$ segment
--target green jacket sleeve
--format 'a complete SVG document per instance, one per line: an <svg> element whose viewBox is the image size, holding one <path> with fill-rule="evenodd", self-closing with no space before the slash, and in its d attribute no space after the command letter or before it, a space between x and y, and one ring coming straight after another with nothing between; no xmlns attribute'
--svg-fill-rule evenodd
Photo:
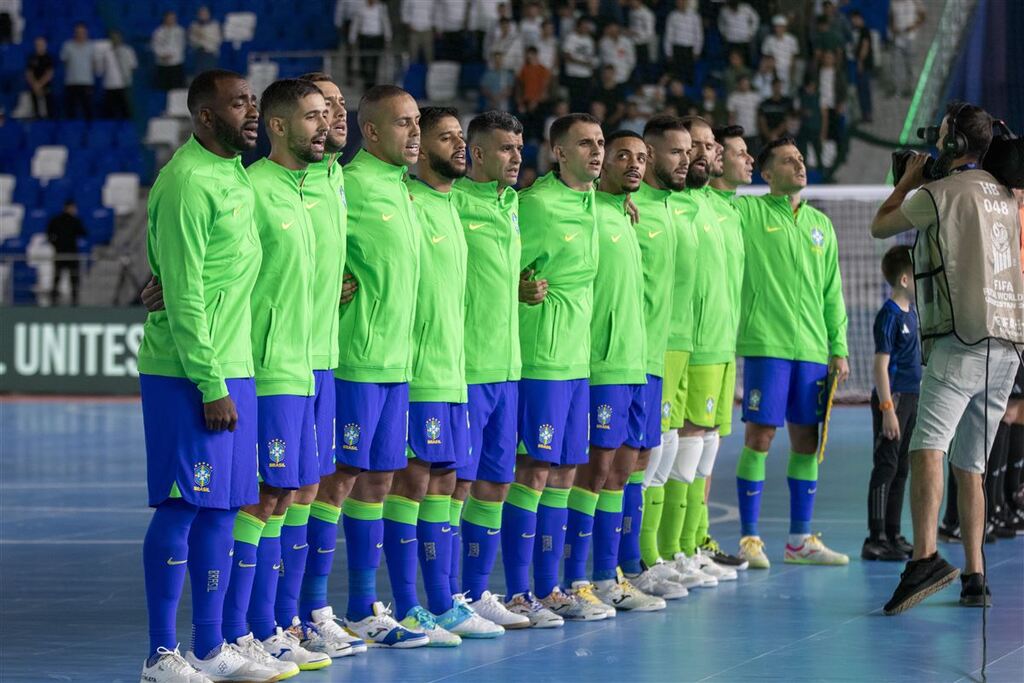
<svg viewBox="0 0 1024 683"><path fill-rule="evenodd" d="M842 288L842 282L839 266L837 241L831 221L826 222L832 234L826 254L826 266L823 297L825 323L829 341L829 351L831 356L848 357L847 343L847 334L848 320Z"/></svg>
<svg viewBox="0 0 1024 683"><path fill-rule="evenodd" d="M211 339L205 304L203 274L207 245L210 235L211 219L206 213L209 207L208 199L186 179L168 188L163 198L163 209L155 216L158 239L154 245L159 264L174 264L173 268L162 268L161 281L169 328L187 377L198 386L205 404L228 396L225 379ZM177 206L177 210L166 210Z"/></svg>

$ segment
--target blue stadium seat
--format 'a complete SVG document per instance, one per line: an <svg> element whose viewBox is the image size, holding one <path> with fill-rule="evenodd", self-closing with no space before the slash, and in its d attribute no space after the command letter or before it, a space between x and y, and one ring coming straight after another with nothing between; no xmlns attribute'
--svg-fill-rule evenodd
<svg viewBox="0 0 1024 683"><path fill-rule="evenodd" d="M114 139L119 125L117 121L98 120L92 122L86 133L84 143L89 149L100 150L107 150L114 145Z"/></svg>
<svg viewBox="0 0 1024 683"><path fill-rule="evenodd" d="M460 71L459 86L460 90L477 89L484 73L487 67L486 63L480 62L469 63L463 64Z"/></svg>
<svg viewBox="0 0 1024 683"><path fill-rule="evenodd" d="M32 150L41 145L54 144L54 141L57 129L57 123L53 121L35 121L25 126L24 139L24 145L28 150Z"/></svg>
<svg viewBox="0 0 1024 683"><path fill-rule="evenodd" d="M68 177L58 179L52 180L42 188L42 205L49 215L55 215L62 211L64 202L73 196L74 188L73 181Z"/></svg>
<svg viewBox="0 0 1024 683"><path fill-rule="evenodd" d="M13 264L12 272L13 287L12 285L13 297L13 303L17 305L32 305L36 303L36 299L34 289L38 281L36 269L26 263L18 261ZM24 245L22 248L20 253L24 253Z"/></svg>
<svg viewBox="0 0 1024 683"><path fill-rule="evenodd" d="M108 244L113 237L114 229L114 214L110 209L103 207L100 207L80 212L83 218L89 237L89 241L93 244Z"/></svg>
<svg viewBox="0 0 1024 683"><path fill-rule="evenodd" d="M37 179L27 175L17 177L12 199L12 203L24 205L27 209L36 207L40 202L40 191Z"/></svg>
<svg viewBox="0 0 1024 683"><path fill-rule="evenodd" d="M9 238L0 243L0 254L9 255L24 255L27 245L27 241L24 237L20 236Z"/></svg>
<svg viewBox="0 0 1024 683"><path fill-rule="evenodd" d="M50 218L45 209L41 208L28 209L23 219L21 236L27 241L34 235L38 233L45 233L49 222Z"/></svg>
<svg viewBox="0 0 1024 683"><path fill-rule="evenodd" d="M21 123L17 121L8 119L3 126L0 126L0 151L5 153L19 148L23 145L24 129Z"/></svg>
<svg viewBox="0 0 1024 683"><path fill-rule="evenodd" d="M415 63L409 66L403 78L403 88L418 100L426 98L426 80L427 68L425 64Z"/></svg>

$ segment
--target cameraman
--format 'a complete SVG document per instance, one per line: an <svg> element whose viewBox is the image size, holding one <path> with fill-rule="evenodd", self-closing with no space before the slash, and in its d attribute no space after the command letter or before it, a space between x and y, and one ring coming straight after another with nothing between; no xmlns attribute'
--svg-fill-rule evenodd
<svg viewBox="0 0 1024 683"><path fill-rule="evenodd" d="M981 108L961 103L950 104L938 134L942 152L935 166L949 168L948 176L924 184L927 155L915 155L870 226L873 237L886 238L917 228L918 234L914 249L915 274L925 370L921 390L918 423L911 442L911 507L914 535L913 554L890 601L883 607L887 616L903 612L954 581L960 572L938 555L936 544L936 525L944 485L942 456L947 452L958 486L961 531L966 561L960 603L967 606L985 606L991 600L983 575L982 546L985 520L983 481L987 457L1005 409L1019 362L1014 344L1024 343L1024 284L1021 269L1021 223L1013 193L979 166L992 140L993 119ZM920 186L919 191L907 200L907 194Z"/></svg>

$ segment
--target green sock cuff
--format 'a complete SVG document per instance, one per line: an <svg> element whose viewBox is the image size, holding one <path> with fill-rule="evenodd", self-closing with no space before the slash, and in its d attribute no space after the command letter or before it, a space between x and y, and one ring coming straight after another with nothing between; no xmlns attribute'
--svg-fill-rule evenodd
<svg viewBox="0 0 1024 683"><path fill-rule="evenodd" d="M681 480L669 479L665 485L665 500L667 504L670 501L685 501L687 497L690 484Z"/></svg>
<svg viewBox="0 0 1024 683"><path fill-rule="evenodd" d="M645 473L644 471L633 472L628 478L627 481L628 484L638 484L643 482Z"/></svg>
<svg viewBox="0 0 1024 683"><path fill-rule="evenodd" d="M569 492L566 506L570 509L593 517L598 504L599 494L582 488L574 486ZM541 500L542 504L547 504L543 495Z"/></svg>
<svg viewBox="0 0 1024 683"><path fill-rule="evenodd" d="M271 515L267 521L262 531L261 538L279 538L281 534L281 530L283 525L285 516L283 515Z"/></svg>
<svg viewBox="0 0 1024 683"><path fill-rule="evenodd" d="M331 524L338 524L341 514L341 508L321 501L314 501L310 507L310 516L321 521Z"/></svg>
<svg viewBox="0 0 1024 683"><path fill-rule="evenodd" d="M765 477L767 453L756 451L744 446L737 463L737 477L749 481L764 481Z"/></svg>
<svg viewBox="0 0 1024 683"><path fill-rule="evenodd" d="M449 512L449 523L454 527L459 527L461 524L461 519L464 505L464 501L452 497L451 500Z"/></svg>
<svg viewBox="0 0 1024 683"><path fill-rule="evenodd" d="M536 513L542 493L520 483L512 483L506 498L506 503L525 510Z"/></svg>
<svg viewBox="0 0 1024 683"><path fill-rule="evenodd" d="M388 494L385 498L383 506L383 517L388 520L399 523L415 526L418 520L420 503L416 501L400 496Z"/></svg>
<svg viewBox="0 0 1024 683"><path fill-rule="evenodd" d="M665 496L665 491L663 486L649 486L644 491L644 502L645 506L651 502L663 503Z"/></svg>
<svg viewBox="0 0 1024 683"><path fill-rule="evenodd" d="M467 501L464 509L463 516L464 520L478 526L490 529L501 529L503 502L483 501L470 496Z"/></svg>
<svg viewBox="0 0 1024 683"><path fill-rule="evenodd" d="M553 508L567 508L570 489L564 488L556 488L547 486L541 495L540 504Z"/></svg>
<svg viewBox="0 0 1024 683"><path fill-rule="evenodd" d="M602 489L597 500L597 510L608 513L618 513L623 511L623 491L620 490L616 491Z"/></svg>
<svg viewBox="0 0 1024 683"><path fill-rule="evenodd" d="M787 477L798 480L807 481L817 481L818 477L818 463L816 454L802 454L790 452L787 470Z"/></svg>
<svg viewBox="0 0 1024 683"><path fill-rule="evenodd" d="M287 509L284 520L284 525L291 526L303 526L307 525L311 512L311 504L300 504L294 503Z"/></svg>
<svg viewBox="0 0 1024 683"><path fill-rule="evenodd" d="M345 516L355 519L367 521L373 521L382 519L383 515L383 503L373 503L356 500L352 498L347 498L343 505L342 511Z"/></svg>
<svg viewBox="0 0 1024 683"><path fill-rule="evenodd" d="M419 506L418 520L429 523L445 523L450 521L451 495L427 494Z"/></svg>
<svg viewBox="0 0 1024 683"><path fill-rule="evenodd" d="M239 511L235 518L233 530L233 540L242 542L257 546L266 523L254 516L244 511Z"/></svg>

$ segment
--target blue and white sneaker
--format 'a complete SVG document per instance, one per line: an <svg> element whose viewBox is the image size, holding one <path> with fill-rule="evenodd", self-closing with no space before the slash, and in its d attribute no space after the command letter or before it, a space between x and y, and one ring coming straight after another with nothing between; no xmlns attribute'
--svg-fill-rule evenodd
<svg viewBox="0 0 1024 683"><path fill-rule="evenodd" d="M357 637L364 641L367 647L379 647L399 649L407 649L429 645L429 639L427 635L420 631L411 630L400 624L392 617L390 608L378 601L372 604L373 614L361 620L356 621L346 620L345 625Z"/></svg>
<svg viewBox="0 0 1024 683"><path fill-rule="evenodd" d="M461 638L438 625L435 616L421 606L415 606L409 610L401 625L411 630L424 633L429 639L429 647L454 647L461 644Z"/></svg>
<svg viewBox="0 0 1024 683"><path fill-rule="evenodd" d="M366 643L346 630L343 626L339 624L331 606L311 611L311 620L303 624L303 634L302 645L307 649L318 652L324 652L333 658L337 658L366 652Z"/></svg>
<svg viewBox="0 0 1024 683"><path fill-rule="evenodd" d="M479 615L469 604L470 600L466 598L464 594L455 594L453 598L453 607L436 618L438 625L447 631L463 638L475 638L482 639L498 637L504 633L505 629Z"/></svg>

